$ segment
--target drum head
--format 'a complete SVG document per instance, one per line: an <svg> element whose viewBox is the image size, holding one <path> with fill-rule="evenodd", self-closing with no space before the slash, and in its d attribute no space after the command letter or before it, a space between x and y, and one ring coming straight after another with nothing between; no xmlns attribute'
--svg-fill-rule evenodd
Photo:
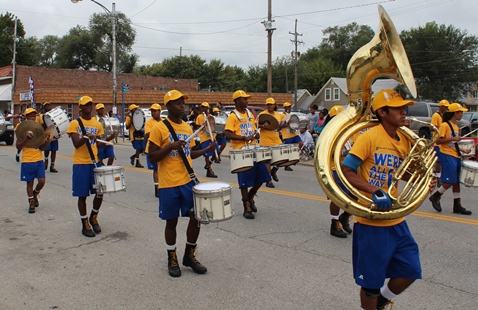
<svg viewBox="0 0 478 310"><path fill-rule="evenodd" d="M469 168L471 170L478 170L478 162L473 161L469 160L463 160L462 162L462 166Z"/></svg>
<svg viewBox="0 0 478 310"><path fill-rule="evenodd" d="M135 130L138 131L142 130L145 124L145 115L143 110L139 108L137 108L134 112L132 118L132 124Z"/></svg>
<svg viewBox="0 0 478 310"><path fill-rule="evenodd" d="M231 187L231 185L227 183L223 182L205 182L194 186L194 189L201 191L211 191L223 189L227 189Z"/></svg>

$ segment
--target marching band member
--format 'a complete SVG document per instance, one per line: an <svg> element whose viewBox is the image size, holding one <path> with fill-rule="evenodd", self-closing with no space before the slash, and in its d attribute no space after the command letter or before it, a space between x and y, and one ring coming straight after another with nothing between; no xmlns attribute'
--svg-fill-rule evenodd
<svg viewBox="0 0 478 310"><path fill-rule="evenodd" d="M109 166L113 165L114 160L115 158L114 149L113 145L107 145L103 143L98 142L98 156L101 162L105 159L107 158L108 159L107 164ZM108 118L108 117L105 112L105 107L103 103L98 103L95 108L96 110L96 117L98 121L102 118ZM110 135L106 137L102 137L105 141L110 141L114 139L116 135L116 131L113 130L110 134ZM108 126L107 121L105 121L105 126ZM103 130L105 129L104 127Z"/></svg>
<svg viewBox="0 0 478 310"><path fill-rule="evenodd" d="M215 158L215 163L220 163L221 161L221 154L224 150L227 144L227 140L225 134L226 133L217 133L216 136L216 142L217 146L216 151L217 149L218 158ZM213 115L217 117L219 117L220 109L221 108L215 107L213 110ZM218 106L222 106L220 102L218 102Z"/></svg>
<svg viewBox="0 0 478 310"><path fill-rule="evenodd" d="M301 139L298 134L297 130L292 130L290 127L290 120L287 122L284 121L288 114L289 115L290 115L291 109L291 104L288 102L283 103L284 113L280 116L282 117L281 130L282 138L284 142L284 144L298 144L300 149L303 147L303 143ZM284 168L284 170L289 171L293 171L293 169L289 166L288 166Z"/></svg>
<svg viewBox="0 0 478 310"><path fill-rule="evenodd" d="M242 90L238 90L233 94L232 98L235 103L235 110L231 112L227 119L225 129L226 137L231 140L231 145L232 149L240 149L248 144L255 144L255 139L259 137L256 133L255 121L252 114L247 108L249 95ZM269 182L271 177L265 163L258 163L254 162L253 168L244 172L237 173L237 176L242 198L244 210L243 216L247 219L255 219L254 213L258 212L255 204L254 197L264 182ZM252 189L248 190L249 186Z"/></svg>
<svg viewBox="0 0 478 310"><path fill-rule="evenodd" d="M130 156L130 160L131 164L136 166L134 167L141 168L145 167L140 163L139 155L144 152L144 131L142 130L137 131L132 124L132 118L133 114L136 109L141 108L135 104L131 104L129 107L129 114L126 118L125 123L126 127L129 131L129 138L136 153ZM136 164L134 163L136 158Z"/></svg>
<svg viewBox="0 0 478 310"><path fill-rule="evenodd" d="M148 153L149 145L148 141L152 128L161 121L161 106L157 103L153 103L150 108L151 113L152 117L146 122L145 127L145 139L146 143L145 147L146 159L147 166L149 170L153 170L153 177L154 189L155 197L159 197L158 184L158 164L154 162L154 164L150 162Z"/></svg>
<svg viewBox="0 0 478 310"><path fill-rule="evenodd" d="M79 107L81 112L81 116L71 121L67 130L67 133L71 139L74 147L73 156L72 191L72 195L78 198L78 208L80 215L82 226L82 234L87 237L92 237L101 232L101 228L98 222L98 215L103 199L103 193L96 193L94 169L97 168L93 161L98 162L97 138L104 134L103 127L92 115L93 105L93 99L88 96L82 96L79 100ZM86 200L90 194L95 194L93 201L93 207L88 219ZM88 148L87 144L91 145Z"/></svg>
<svg viewBox="0 0 478 310"><path fill-rule="evenodd" d="M432 115L431 122L438 130L443 121L443 116L444 114L447 110L450 104L447 100L444 99L439 102L439 109ZM441 177L441 158L440 149L439 145L435 145L434 149L437 157L437 160L435 166L435 175L439 180Z"/></svg>
<svg viewBox="0 0 478 310"><path fill-rule="evenodd" d="M200 263L195 256L196 244L200 231L200 223L194 215L194 207L193 188L195 184L188 172L185 161L191 166L192 160L214 149L215 145L214 140L207 149L191 151L191 144L197 144L193 138L187 143L188 138L192 136L192 128L181 119L185 110L185 100L189 97L176 90L171 90L164 95L164 103L169 113L168 118L152 128L149 138L149 160L153 163L158 163L159 183L159 217L166 221L165 232L165 238L168 255L168 272L171 277L180 277L181 273L176 253L176 229L179 215L190 218L186 233L187 237L186 249L183 259L183 265L192 268L197 274L203 274L207 272L207 268ZM169 123L178 140L176 142L166 124ZM182 157L184 153L184 162Z"/></svg>
<svg viewBox="0 0 478 310"><path fill-rule="evenodd" d="M38 148L26 147L25 144L34 137L29 133L24 139L20 141L17 138L16 145L16 149L23 149L21 168L20 175L20 180L26 182L26 189L28 197L29 206L28 213L35 213L35 208L39 206L39 202L38 197L41 190L44 186L46 182L42 151L46 148L51 141L48 136L42 144ZM25 110L24 114L27 120L35 121L37 115L37 111L31 107ZM34 183L35 178L38 180L34 190Z"/></svg>
<svg viewBox="0 0 478 310"><path fill-rule="evenodd" d="M356 216L354 228L353 247L353 268L355 281L361 288L360 292L361 308L367 310L382 309L407 288L417 279L421 279L421 270L418 245L411 234L404 217L389 220L369 219ZM387 192L394 171L407 156L411 148L410 141L397 129L404 125L406 112L404 106L415 104L410 100L404 100L395 90L382 90L376 94L372 102L372 109L381 124L359 135L343 163L342 169L345 176L351 185L373 199L378 209L385 211L392 207L392 202ZM393 187L392 191L397 194L398 189ZM390 278L387 284L383 286L386 278Z"/></svg>
<svg viewBox="0 0 478 310"><path fill-rule="evenodd" d="M260 133L260 140L259 142L260 146L268 146L266 147L276 146L282 144L279 134L279 129L273 131L269 130L262 129L268 126L267 122L264 124L259 124L259 128L261 128ZM280 124L282 118L280 114L276 111L276 104L274 98L266 98L266 110L260 113L259 115L264 114L268 114L274 116ZM266 165L269 172L273 180L277 182L279 181L277 174L278 167L274 166L271 170L270 162L267 162ZM267 187L273 188L275 187L271 179L266 184Z"/></svg>
<svg viewBox="0 0 478 310"><path fill-rule="evenodd" d="M442 186L429 198L435 211L441 212L442 208L440 203L440 199L443 194L448 188L452 187L454 201L453 208L453 213L468 215L473 213L461 205L460 190L461 155L458 147L457 142L461 140L460 131L455 122L459 120L463 117L463 112L469 111L458 103L453 103L448 107L448 111L443 114L443 121L439 128L440 133L440 137L436 142L440 147L442 171L441 180Z"/></svg>
<svg viewBox="0 0 478 310"><path fill-rule="evenodd" d="M201 113L197 116L196 120L196 124L199 128L204 123L207 117L209 117L209 102L203 102L200 107ZM209 158L215 156L214 149L212 152L208 152L204 154L205 164L204 169L208 170L207 171L206 177L217 178L217 175L215 175L211 167L212 165L212 160ZM213 133L213 137L211 137L204 132L204 130L201 130L199 136L200 134L200 139L201 149L207 149L211 143L215 140L215 133ZM206 130L208 130L207 123L206 125Z"/></svg>
<svg viewBox="0 0 478 310"><path fill-rule="evenodd" d="M50 150L51 151L51 155L50 172L55 173L59 172L58 171L55 167L56 154L59 149L59 141L55 138L44 151L44 169L47 170L48 166L48 162L50 154ZM49 112L53 107L52 106L49 102L45 102L44 101L43 106L44 113L42 114L37 115L36 120L45 130L47 127L45 123L45 113Z"/></svg>

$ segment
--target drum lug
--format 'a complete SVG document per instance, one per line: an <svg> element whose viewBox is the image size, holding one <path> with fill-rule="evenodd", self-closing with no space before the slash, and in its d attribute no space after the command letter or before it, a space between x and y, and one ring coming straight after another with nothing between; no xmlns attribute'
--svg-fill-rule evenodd
<svg viewBox="0 0 478 310"><path fill-rule="evenodd" d="M213 211L210 211L210 212L206 209L202 209L200 212L200 218L201 218L200 222L203 224L209 224L210 222L210 218L214 218L213 215Z"/></svg>

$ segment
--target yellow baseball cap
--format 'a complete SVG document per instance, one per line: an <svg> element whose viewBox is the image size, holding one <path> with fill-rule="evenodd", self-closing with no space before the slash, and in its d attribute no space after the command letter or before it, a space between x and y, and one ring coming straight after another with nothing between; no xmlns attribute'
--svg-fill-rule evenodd
<svg viewBox="0 0 478 310"><path fill-rule="evenodd" d="M129 109L130 111L135 109L139 108L139 106L135 104L131 104L129 107Z"/></svg>
<svg viewBox="0 0 478 310"><path fill-rule="evenodd" d="M220 112L219 108L213 108L213 112Z"/></svg>
<svg viewBox="0 0 478 310"><path fill-rule="evenodd" d="M189 97L187 95L183 94L177 90L171 90L166 93L164 97L164 104L166 105L169 101L173 101L178 99L182 97L185 99L188 99Z"/></svg>
<svg viewBox="0 0 478 310"><path fill-rule="evenodd" d="M461 111L465 112L469 110L468 109L463 107L461 104L457 103L453 103L448 107L448 111L446 112L456 112Z"/></svg>
<svg viewBox="0 0 478 310"><path fill-rule="evenodd" d="M283 107L287 107L291 106L291 103L287 102L286 101L283 105Z"/></svg>
<svg viewBox="0 0 478 310"><path fill-rule="evenodd" d="M450 106L450 103L445 99L444 99L439 102L439 106L443 106L448 107Z"/></svg>
<svg viewBox="0 0 478 310"><path fill-rule="evenodd" d="M204 107L208 107L209 109L209 103L207 102L202 102L201 106Z"/></svg>
<svg viewBox="0 0 478 310"><path fill-rule="evenodd" d="M345 109L341 106L339 105L335 105L337 106L333 106L330 110L329 113L330 117L333 117L337 115Z"/></svg>
<svg viewBox="0 0 478 310"><path fill-rule="evenodd" d="M99 103L97 104L95 109L98 110L106 107L103 105L105 104Z"/></svg>
<svg viewBox="0 0 478 310"><path fill-rule="evenodd" d="M233 100L236 100L238 98L242 98L240 97L247 98L251 98L251 96L246 93L246 92L242 90L239 90L235 91L232 97Z"/></svg>
<svg viewBox="0 0 478 310"><path fill-rule="evenodd" d="M389 89L385 89L378 92L375 96L372 101L372 108L374 112L381 108L386 106L393 107L401 107L407 105L413 105L415 101L411 100L404 100L400 94L394 90Z"/></svg>
<svg viewBox="0 0 478 310"><path fill-rule="evenodd" d="M51 103L49 102L45 102L44 101L43 106L48 105Z"/></svg>
<svg viewBox="0 0 478 310"><path fill-rule="evenodd" d="M79 100L78 102L80 106L83 105L85 105L91 102L92 103L93 103L93 99L89 96L82 96Z"/></svg>
<svg viewBox="0 0 478 310"><path fill-rule="evenodd" d="M271 104L275 104L275 100L272 98L267 98L266 101L266 105Z"/></svg>
<svg viewBox="0 0 478 310"><path fill-rule="evenodd" d="M31 113L39 113L33 108L27 108L23 113L25 116Z"/></svg>
<svg viewBox="0 0 478 310"><path fill-rule="evenodd" d="M150 110L160 110L160 111L162 110L160 105L157 103L153 103L150 108Z"/></svg>

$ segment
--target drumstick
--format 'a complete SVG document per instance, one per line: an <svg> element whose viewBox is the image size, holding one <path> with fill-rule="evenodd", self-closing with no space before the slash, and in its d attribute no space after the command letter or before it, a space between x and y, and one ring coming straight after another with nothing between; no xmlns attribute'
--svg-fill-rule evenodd
<svg viewBox="0 0 478 310"><path fill-rule="evenodd" d="M108 141L99 139L96 139L97 141L108 145L114 145L114 144Z"/></svg>
<svg viewBox="0 0 478 310"><path fill-rule="evenodd" d="M478 130L478 128L468 133L463 136L462 137L462 138L466 137L470 135Z"/></svg>
<svg viewBox="0 0 478 310"><path fill-rule="evenodd" d="M209 133L211 138L211 144L213 141L214 137L212 133L211 127L208 119L206 115L205 114L206 121L208 128ZM217 159L219 158L217 153L217 149L215 147L214 150L216 158Z"/></svg>
<svg viewBox="0 0 478 310"><path fill-rule="evenodd" d="M201 125L190 137L187 137L189 138L185 140L187 144L188 143L193 139L191 138L195 137L205 126L205 124Z"/></svg>

